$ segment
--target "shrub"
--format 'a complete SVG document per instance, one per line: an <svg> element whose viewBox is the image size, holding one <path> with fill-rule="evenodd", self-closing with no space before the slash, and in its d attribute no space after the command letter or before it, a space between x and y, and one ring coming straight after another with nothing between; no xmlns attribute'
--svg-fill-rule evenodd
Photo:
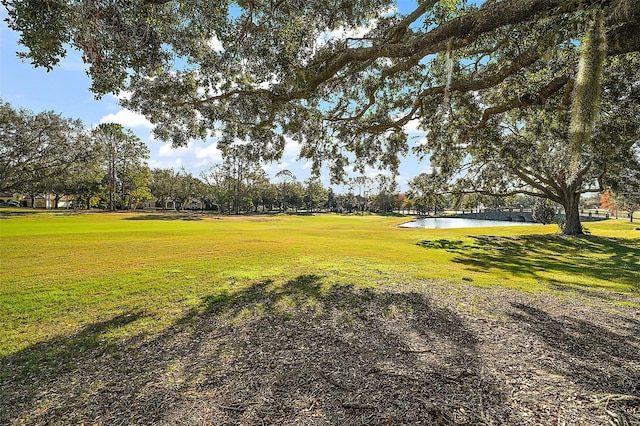
<svg viewBox="0 0 640 426"><path fill-rule="evenodd" d="M555 216L556 214L554 208L550 204L548 200L540 198L536 202L532 210L532 216L533 220L540 223L545 224L553 223L555 220Z"/></svg>

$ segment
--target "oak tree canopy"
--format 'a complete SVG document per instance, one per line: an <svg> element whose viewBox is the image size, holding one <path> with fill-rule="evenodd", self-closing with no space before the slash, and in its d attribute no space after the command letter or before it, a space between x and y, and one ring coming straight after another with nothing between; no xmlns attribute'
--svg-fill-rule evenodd
<svg viewBox="0 0 640 426"><path fill-rule="evenodd" d="M608 56L640 51L640 2L629 0L486 0L478 5L462 0L417 0L412 10L399 12L397 3L387 0L243 0L237 1L109 0L1 0L9 12L8 25L21 34L20 42L27 50L18 54L37 66L54 67L69 47L81 51L97 97L106 93L131 92L123 105L150 118L158 138L183 146L190 139L204 139L217 131L222 148L238 140L252 141L252 156L268 160L280 157L287 135L302 144L301 157L313 160L317 170L322 162L330 166L337 179L346 164L397 166L398 157L409 150L404 126L412 120L429 121L435 105L446 105L450 96L457 93L482 95L487 89L521 79L526 70L548 68L553 72L507 103L484 104L477 116L475 126L484 126L491 116L530 103L543 103L552 95L569 90L575 77L575 63L553 61L557 53L580 40L596 10L603 14Z"/></svg>

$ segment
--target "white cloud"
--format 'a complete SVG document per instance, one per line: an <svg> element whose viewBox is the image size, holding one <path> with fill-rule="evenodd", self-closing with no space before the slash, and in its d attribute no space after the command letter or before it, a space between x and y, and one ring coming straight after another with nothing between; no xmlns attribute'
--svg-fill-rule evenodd
<svg viewBox="0 0 640 426"><path fill-rule="evenodd" d="M195 157L200 160L206 160L200 162L202 163L220 161L222 161L222 152L216 147L215 143L211 144L211 145L203 147L199 146L195 148Z"/></svg>
<svg viewBox="0 0 640 426"><path fill-rule="evenodd" d="M191 141L185 146L174 148L169 143L164 143L158 148L156 158L153 164L161 164L161 167L172 167L175 169L180 168L183 164L191 172L197 174L202 168L210 166L213 163L222 161L222 152L218 150L214 142L208 142L209 146L199 141Z"/></svg>
<svg viewBox="0 0 640 426"><path fill-rule="evenodd" d="M127 109L120 109L117 113L113 114L109 114L105 116L100 119L100 123L116 123L120 124L125 127L133 128L140 127L152 128L154 126L143 115L139 114Z"/></svg>
<svg viewBox="0 0 640 426"><path fill-rule="evenodd" d="M122 90L117 94L112 96L119 100L126 100L130 99L133 93L134 92Z"/></svg>
<svg viewBox="0 0 640 426"><path fill-rule="evenodd" d="M316 40L316 45L321 46L332 40L342 40L346 38L360 38L364 36L376 27L378 20L375 19L370 21L367 25L355 28L351 28L347 29L342 27L329 31L325 31L319 34ZM388 16L397 12L397 8L392 6L390 8L381 10L379 13L380 16Z"/></svg>
<svg viewBox="0 0 640 426"><path fill-rule="evenodd" d="M292 159L296 159L300 152L301 144L297 142L290 138L286 137L285 140L286 141L283 155L284 157Z"/></svg>
<svg viewBox="0 0 640 426"><path fill-rule="evenodd" d="M149 167L153 169L155 168L159 168L179 170L184 164L182 158L175 158L171 160L149 160L148 163Z"/></svg>
<svg viewBox="0 0 640 426"><path fill-rule="evenodd" d="M419 129L420 121L416 119L413 119L408 122L404 127L405 130L409 133L424 133L424 130Z"/></svg>
<svg viewBox="0 0 640 426"><path fill-rule="evenodd" d="M217 52L223 52L224 48L220 40L214 35L213 37L209 39L208 44L212 50L213 50Z"/></svg>
<svg viewBox="0 0 640 426"><path fill-rule="evenodd" d="M368 177L374 180L380 175L390 176L391 174L388 170L384 170L375 168L368 166L365 167L365 172L364 174Z"/></svg>
<svg viewBox="0 0 640 426"><path fill-rule="evenodd" d="M162 144L158 150L158 156L165 158L189 158L199 160L199 163L203 164L214 161L222 161L222 152L216 146L214 142L209 145L204 145L199 142L189 142L186 146L182 146L175 148L168 144Z"/></svg>
<svg viewBox="0 0 640 426"><path fill-rule="evenodd" d="M158 151L158 156L163 157L175 158L189 155L192 151L193 147L193 142L190 142L185 146L175 148L171 145L167 143L161 145Z"/></svg>
<svg viewBox="0 0 640 426"><path fill-rule="evenodd" d="M322 32L316 39L316 45L321 46L332 40L342 40L346 38L361 38L369 32L375 27L375 21L373 21L368 25L356 28L348 29L342 27L329 31Z"/></svg>
<svg viewBox="0 0 640 426"><path fill-rule="evenodd" d="M267 173L272 175L282 170L287 169L290 165L290 163L286 162L275 163L267 163L269 164L264 163L261 165L264 171Z"/></svg>

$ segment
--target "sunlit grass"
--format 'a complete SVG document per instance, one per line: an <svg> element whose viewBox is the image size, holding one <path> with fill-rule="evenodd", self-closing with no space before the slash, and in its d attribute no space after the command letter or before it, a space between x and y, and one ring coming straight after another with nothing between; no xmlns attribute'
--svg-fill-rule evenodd
<svg viewBox="0 0 640 426"><path fill-rule="evenodd" d="M118 339L141 333L156 333L189 313L201 309L205 300L223 299L258 282L267 282L274 288L302 276L319 276L325 291L336 285L367 287L417 282L425 279L440 283L469 283L481 286L501 286L533 291L563 288L637 295L640 287L640 231L634 231L635 224L613 220L587 225L592 235L584 240L548 236L557 232L557 226L432 230L397 228L396 225L410 219L397 217L320 215L316 216L226 217L131 214L43 214L4 215L0 220L1 279L0 284L0 354L12 353L29 345L70 333L83 326L111 319L121 314L134 313L137 317L105 332L103 339ZM302 306L313 308L313 294L300 300L300 294L283 297L278 308L285 313Z"/></svg>

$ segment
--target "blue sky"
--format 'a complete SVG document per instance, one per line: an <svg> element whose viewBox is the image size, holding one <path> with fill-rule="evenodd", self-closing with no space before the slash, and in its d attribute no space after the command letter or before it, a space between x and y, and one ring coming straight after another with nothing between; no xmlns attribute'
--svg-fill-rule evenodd
<svg viewBox="0 0 640 426"><path fill-rule="evenodd" d="M221 154L216 148L214 139L205 142L192 140L187 147L174 149L168 144L154 140L151 134L151 124L143 117L119 106L117 97L106 95L100 100L96 100L93 94L89 91L90 81L85 72L85 66L78 51L68 51L67 57L61 60L59 66L48 72L43 68L35 68L28 63L17 58L15 52L24 49L17 44L18 34L9 29L4 21L6 14L5 8L0 8L0 98L16 108L21 107L37 112L45 110L53 110L68 118L80 118L87 127L106 122L117 122L134 131L140 139L148 145L151 153L149 164L152 168L159 167L179 169L182 167L197 176L203 170L213 164L222 162ZM296 159L298 152L296 144L290 141L287 145L281 163L264 164L265 170L272 176L282 169L287 169L293 172L300 181L309 177L310 165ZM397 181L402 189L406 189L406 182L414 176L429 169L427 162L419 162L415 157L408 157L403 161ZM328 174L326 170L321 174L324 185L329 186ZM365 172L368 176L373 177L382 171L370 169ZM412 130L410 134L415 138L420 134Z"/></svg>

